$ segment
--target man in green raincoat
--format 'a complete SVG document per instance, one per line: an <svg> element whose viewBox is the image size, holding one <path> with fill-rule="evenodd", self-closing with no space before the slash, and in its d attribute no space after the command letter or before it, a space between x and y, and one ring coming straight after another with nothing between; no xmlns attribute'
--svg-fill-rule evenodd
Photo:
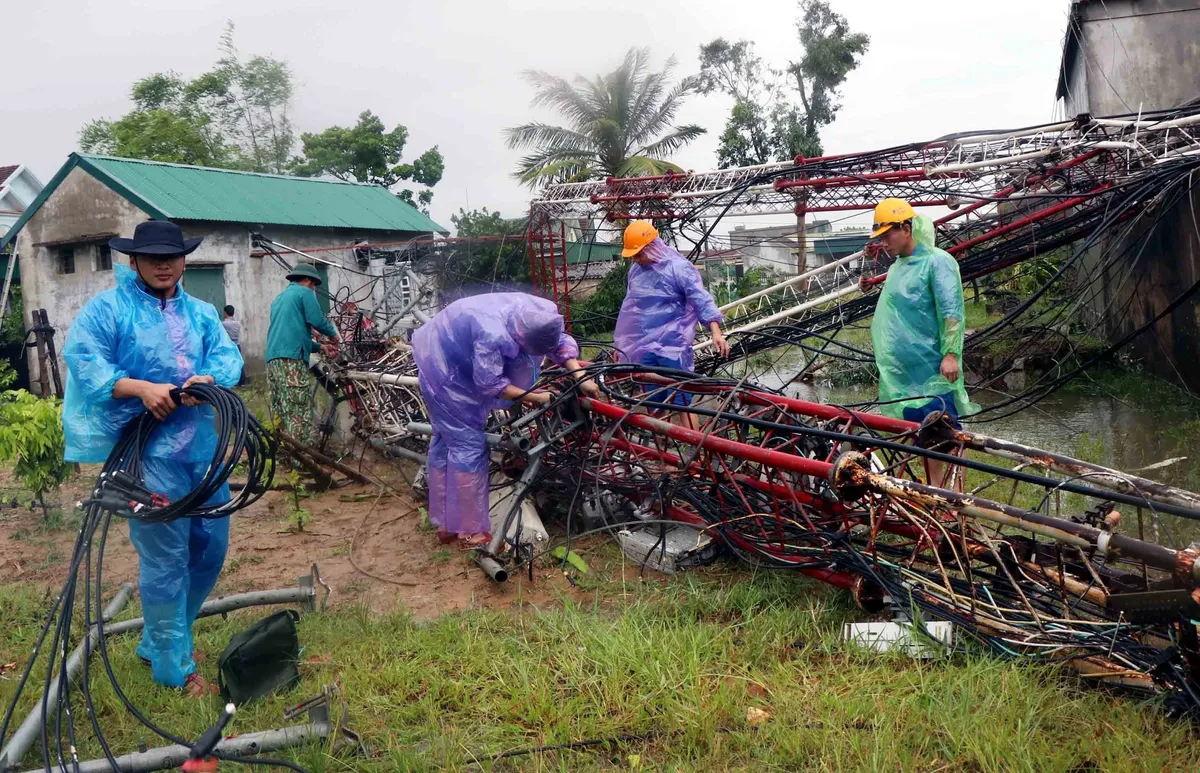
<svg viewBox="0 0 1200 773"><path fill-rule="evenodd" d="M891 197L876 205L872 236L897 260L890 268L878 300L871 330L872 341L879 374L879 398L883 414L919 423L938 410L946 413L957 427L960 417L979 410L967 397L962 374L962 354L965 326L965 310L959 266L952 256L934 246L933 224L926 216L917 217L909 202ZM943 483L942 464L930 462L930 478L936 484Z"/></svg>

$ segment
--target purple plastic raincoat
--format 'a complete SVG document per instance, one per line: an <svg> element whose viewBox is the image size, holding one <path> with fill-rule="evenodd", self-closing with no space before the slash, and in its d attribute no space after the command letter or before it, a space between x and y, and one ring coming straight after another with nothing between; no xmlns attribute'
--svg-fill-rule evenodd
<svg viewBox="0 0 1200 773"><path fill-rule="evenodd" d="M559 366L580 354L574 339L564 332L564 321L553 302L522 293L489 293L465 298L451 304L413 334L413 353L418 369L421 389L434 431L428 457L429 519L434 525L448 532L465 535L490 532L488 496L488 457L484 429L490 410L512 405L498 396L510 384L526 389L536 382L542 357L548 357Z"/></svg>
<svg viewBox="0 0 1200 773"><path fill-rule="evenodd" d="M706 325L724 320L711 295L704 287L698 269L678 252L657 237L640 253L652 258L655 262L646 268L636 263L630 266L626 293L614 332L614 344L620 354L620 361L641 364L647 354L681 363L681 368L691 371L694 365L693 345L695 340L697 321Z"/></svg>

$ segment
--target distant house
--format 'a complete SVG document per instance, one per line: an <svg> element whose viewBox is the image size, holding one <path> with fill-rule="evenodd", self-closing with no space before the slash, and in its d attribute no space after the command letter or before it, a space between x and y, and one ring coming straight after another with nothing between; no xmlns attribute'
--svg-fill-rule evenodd
<svg viewBox="0 0 1200 773"><path fill-rule="evenodd" d="M729 248L740 257L743 269L747 270L755 268L768 269L781 274L796 274L798 243L794 224L747 229L739 226L728 234ZM869 238L869 233L860 229L833 231L829 221L817 221L806 225L806 265L809 270L850 255L862 249Z"/></svg>
<svg viewBox="0 0 1200 773"><path fill-rule="evenodd" d="M4 240L24 212L34 201L43 188L43 184L24 165L0 166L0 240ZM11 247L7 249L0 248L0 282L6 274L12 251ZM20 284L20 265L14 265L12 279L14 287ZM7 310L7 303L0 303Z"/></svg>
<svg viewBox="0 0 1200 773"><path fill-rule="evenodd" d="M299 250L320 250L312 254L333 265L318 265L329 293L351 296L364 311L385 303L388 289L407 295L425 288L410 287L411 274L364 249L327 249L363 243L393 243L448 233L445 229L380 186L316 179L250 173L74 153L17 221L16 244L23 263L25 309L46 308L51 323L63 335L88 298L114 284L112 265L127 259L109 250L106 242L115 235L131 236L137 223L150 219L177 221L187 237L204 236L204 243L188 257L183 283L185 290L219 308L232 303L242 323L242 347L250 374L262 371L271 300L287 285L284 265L252 247L251 235L256 233ZM436 291L422 304L430 315L437 310ZM373 279L385 275L398 277L395 289ZM0 249L15 237L12 232L0 242ZM289 264L301 260L294 255L284 255ZM319 295L327 309L329 298Z"/></svg>
<svg viewBox="0 0 1200 773"><path fill-rule="evenodd" d="M2 239L36 198L43 188L43 184L23 165L13 165L9 166L0 166L0 239Z"/></svg>

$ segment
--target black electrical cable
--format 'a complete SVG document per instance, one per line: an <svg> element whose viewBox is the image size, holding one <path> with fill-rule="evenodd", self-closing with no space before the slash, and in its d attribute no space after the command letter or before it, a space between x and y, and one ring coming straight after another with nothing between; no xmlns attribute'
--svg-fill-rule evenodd
<svg viewBox="0 0 1200 773"><path fill-rule="evenodd" d="M175 743L191 746L186 740L161 729L133 705L118 684L108 655L102 604L103 552L112 515L157 523L184 517L222 518L260 498L273 480L276 447L274 438L251 414L240 397L228 389L201 383L173 391L177 403L186 395L203 404L186 410L205 411L212 416L215 433L214 452L202 480L184 496L172 502L150 491L141 480L141 457L159 424L148 412L140 416L126 427L105 462L92 495L83 504L83 523L70 561L67 580L51 608L0 727L0 748L3 744L20 697L53 629L44 682L40 746L44 770L75 768L76 736L71 698L72 680L68 678L67 666L78 579L82 570L84 581L85 625L84 678L81 685L93 731L107 761L116 770L115 758L96 717L90 682L91 632L93 621L97 630L100 654L110 683L128 711L153 732ZM228 501L220 505L204 505L224 486L235 465L245 463L249 483ZM280 767L305 773L303 769L287 761L262 758L246 759L217 754L217 758L257 765ZM54 723L48 722L51 705L58 711ZM58 678L58 689L52 693L50 686L53 676Z"/></svg>

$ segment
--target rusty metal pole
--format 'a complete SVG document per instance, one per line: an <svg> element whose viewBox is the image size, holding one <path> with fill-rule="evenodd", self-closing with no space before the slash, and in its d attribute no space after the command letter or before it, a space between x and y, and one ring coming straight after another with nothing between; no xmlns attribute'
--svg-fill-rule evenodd
<svg viewBox="0 0 1200 773"><path fill-rule="evenodd" d="M64 396L62 380L58 366L56 349L54 341L54 330L50 325L46 309L39 309L37 313L39 317L39 324L42 328L46 346L46 350L55 396L61 400Z"/></svg>
<svg viewBox="0 0 1200 773"><path fill-rule="evenodd" d="M39 370L38 375L40 393L43 398L50 396L50 385L45 342L40 329L40 310L35 309L30 311L31 327L34 333L34 338L38 355Z"/></svg>
<svg viewBox="0 0 1200 773"><path fill-rule="evenodd" d="M964 430L955 430L950 439L961 443L968 448L1011 460L1029 463L1083 480L1108 490L1124 494L1172 503L1183 507L1200 508L1200 495L1159 482L1041 449ZM1153 506L1153 500L1147 506Z"/></svg>
<svg viewBox="0 0 1200 773"><path fill-rule="evenodd" d="M848 452L841 455L834 464L829 480L838 494L852 500L869 491L912 499L933 507L945 507L973 517L1034 533L1085 550L1092 549L1099 555L1110 553L1127 557L1173 575L1175 580L1185 587L1194 588L1200 585L1200 552L1193 549L1179 551L1079 523L1042 514L968 494L964 494L890 476L871 472L864 456L857 452Z"/></svg>

